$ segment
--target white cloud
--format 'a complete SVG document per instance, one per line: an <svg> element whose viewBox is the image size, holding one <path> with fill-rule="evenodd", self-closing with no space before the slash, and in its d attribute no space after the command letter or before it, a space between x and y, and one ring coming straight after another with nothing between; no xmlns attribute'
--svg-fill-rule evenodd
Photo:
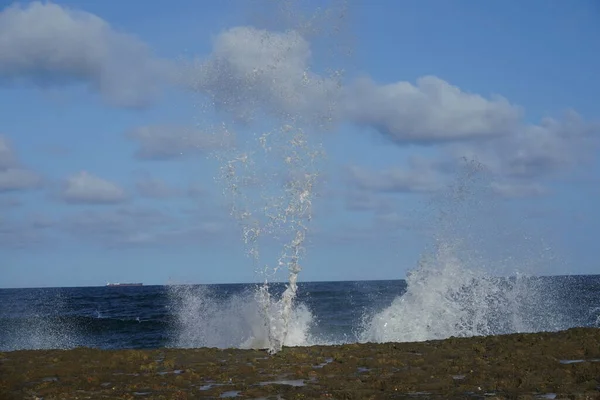
<svg viewBox="0 0 600 400"><path fill-rule="evenodd" d="M437 144L439 150L435 160L428 165L412 166L408 170L393 168L387 171L366 171L356 167L352 170L354 183L359 189L383 192L425 192L438 187L457 171L465 159L478 162L488 176L492 189L498 195L511 198L535 197L549 194L547 187L553 179L572 179L574 172L591 164L598 154L600 125L584 121L577 113L571 111L565 114L562 119L552 118L544 118L539 124L527 124L521 121L502 134L483 135L477 140L470 140L450 142L443 139L435 142L430 138L430 144Z"/></svg>
<svg viewBox="0 0 600 400"><path fill-rule="evenodd" d="M584 122L576 113L570 112L561 120L550 118L544 118L539 125L523 125L508 135L480 143L458 144L449 147L448 152L453 158L457 159L464 156L476 159L489 169L494 175L506 179L517 179L539 184L539 180L565 176L577 167L585 165L597 156L599 125Z"/></svg>
<svg viewBox="0 0 600 400"><path fill-rule="evenodd" d="M44 86L77 82L86 84L91 89L99 92L106 101L114 105L133 107L143 106L154 100L171 72L171 65L154 57L148 46L134 36L118 32L102 19L90 13L74 10L51 3L31 2L24 6L17 4L0 11L0 81L12 83L26 82Z"/></svg>
<svg viewBox="0 0 600 400"><path fill-rule="evenodd" d="M5 137L0 134L0 193L4 192L25 190L39 187L42 181L41 177L37 174L22 166L19 162L18 158Z"/></svg>
<svg viewBox="0 0 600 400"><path fill-rule="evenodd" d="M124 189L123 189L116 184L107 180L94 176L84 171L67 178L65 186L61 194L63 201L70 203L105 204L120 203L127 200L127 195Z"/></svg>
<svg viewBox="0 0 600 400"><path fill-rule="evenodd" d="M15 191L24 190L34 188L40 185L41 181L40 177L35 173L25 169L17 168L8 168L10 169L0 170L0 192Z"/></svg>
<svg viewBox="0 0 600 400"><path fill-rule="evenodd" d="M426 76L418 79L416 85L405 81L384 85L378 85L369 79L360 79L348 88L345 97L345 114L348 119L360 125L372 127L399 144L439 142L497 136L508 133L518 125L522 110L509 103L506 99L499 97L488 99L476 94L467 93L435 76Z"/></svg>
<svg viewBox="0 0 600 400"><path fill-rule="evenodd" d="M594 156L598 145L592 139L598 127L584 121L572 112L561 119L547 118L535 125L527 122L522 108L497 95L484 96L466 91L435 76L423 76L414 83L401 81L381 85L368 78L360 79L341 87L337 79L322 76L312 70L310 42L296 31L273 32L246 27L238 27L223 32L215 39L212 53L188 71L189 84L192 88L209 96L216 108L230 112L236 119L251 120L259 111L286 117L300 116L318 122L328 118L338 122L349 121L359 126L371 128L398 145L437 145L440 149L440 161L428 171L407 171L393 169L379 173L369 173L356 168L353 172L356 182L366 188L382 191L429 191L435 185L433 175L447 173L446 168L456 168L455 159L467 156L480 160L500 181L529 180L523 184L542 184L537 180L551 178L581 164L584 155Z"/></svg>
<svg viewBox="0 0 600 400"><path fill-rule="evenodd" d="M131 130L126 133L127 137L137 142L139 147L136 153L137 158L145 160L164 160L180 158L191 155L200 154L215 149L227 147L232 145L234 141L233 136L226 132L206 133L197 129L193 128L178 126L166 126L155 125L139 127Z"/></svg>
<svg viewBox="0 0 600 400"><path fill-rule="evenodd" d="M281 117L306 117L310 121L328 121L332 116L331 107L335 101L339 88L336 80L322 77L310 71L311 52L309 42L295 31L274 32L247 27L236 27L223 32L214 40L212 52L209 57L194 64L187 73L188 86L209 96L217 108L231 113L237 120L248 121L255 117L257 112L264 112Z"/></svg>
<svg viewBox="0 0 600 400"><path fill-rule="evenodd" d="M582 162L589 161L591 156L596 157L597 135L600 131L600 125L593 125L585 123L576 113L569 113L564 120L560 121L552 118L546 118L539 125L526 127L508 139L508 143L502 149L502 155L505 166L505 172L510 175L522 177L541 176L556 173L561 173Z"/></svg>
<svg viewBox="0 0 600 400"><path fill-rule="evenodd" d="M360 79L343 88L336 76L324 77L311 70L311 44L296 31L275 32L246 27L236 27L221 33L214 41L212 53L204 60L198 62L187 72L188 86L209 96L217 108L226 110L241 120L250 120L261 110L280 116L306 117L303 122L321 123L342 118L363 126L370 126L399 144L440 142L490 137L506 134L519 124L522 112L520 108L509 103L506 99L496 96L489 99L479 95L465 92L434 75L419 78L416 85L406 82L378 85L370 79Z"/></svg>

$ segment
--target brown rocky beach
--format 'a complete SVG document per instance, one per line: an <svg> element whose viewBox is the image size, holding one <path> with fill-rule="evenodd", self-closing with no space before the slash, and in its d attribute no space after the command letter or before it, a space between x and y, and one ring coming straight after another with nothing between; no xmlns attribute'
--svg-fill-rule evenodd
<svg viewBox="0 0 600 400"><path fill-rule="evenodd" d="M186 399L209 398L268 399L378 399L391 398L510 399L514 398L545 399L600 399L600 328L576 328L560 332L460 338L414 343L358 344L286 348L274 355L255 350L201 348L197 349L107 350L80 348L69 350L31 350L0 353L0 399Z"/></svg>

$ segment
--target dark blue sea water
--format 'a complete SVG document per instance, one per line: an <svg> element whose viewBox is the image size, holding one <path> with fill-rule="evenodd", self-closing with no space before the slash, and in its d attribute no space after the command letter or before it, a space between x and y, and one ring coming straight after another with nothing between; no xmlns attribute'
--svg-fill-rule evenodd
<svg viewBox="0 0 600 400"><path fill-rule="evenodd" d="M407 292L407 281L373 281L300 283L295 311L287 341L287 345L302 345L364 341L400 341L527 331L556 330L577 326L597 326L600 322L600 276L545 277L496 281L474 282L453 288L433 283L429 288L416 285ZM256 297L256 285L229 285L187 286L99 287L28 289L0 289L0 350L59 348L86 346L106 349L215 346L220 347L253 347L264 333L265 316ZM283 285L273 285L273 292L281 292Z"/></svg>

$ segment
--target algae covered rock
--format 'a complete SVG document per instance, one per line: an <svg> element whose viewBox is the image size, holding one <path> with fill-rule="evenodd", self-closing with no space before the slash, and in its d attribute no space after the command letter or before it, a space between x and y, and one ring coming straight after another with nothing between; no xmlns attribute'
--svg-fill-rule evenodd
<svg viewBox="0 0 600 400"><path fill-rule="evenodd" d="M104 350L92 349L16 351L0 353L0 399L149 399L189 399L231 396L236 398L335 399L432 398L529 398L533 399L548 398L591 399L600 398L600 328L577 328L561 332L450 339L417 343L360 344L288 348L273 356L255 350L213 349Z"/></svg>

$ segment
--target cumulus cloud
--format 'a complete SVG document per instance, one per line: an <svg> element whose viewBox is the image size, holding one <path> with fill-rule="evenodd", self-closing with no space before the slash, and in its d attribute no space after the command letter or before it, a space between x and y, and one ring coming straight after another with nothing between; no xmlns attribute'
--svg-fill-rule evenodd
<svg viewBox="0 0 600 400"><path fill-rule="evenodd" d="M528 126L518 131L515 135L508 138L501 149L504 165L504 172L509 175L523 178L541 176L556 173L561 173L573 167L582 162L589 161L591 156L596 156L597 143L600 132L600 125L585 123L576 113L570 112L562 121L552 118L546 118L538 125Z"/></svg>
<svg viewBox="0 0 600 400"><path fill-rule="evenodd" d="M351 85L347 90L345 98L345 114L348 119L360 125L372 127L399 144L417 143L424 144L434 142L491 137L508 133L517 126L521 115L521 110L501 97L487 99L477 94L467 93L435 76L426 76L418 79L416 85L404 81L385 85L379 85L369 79L361 79Z"/></svg>
<svg viewBox="0 0 600 400"><path fill-rule="evenodd" d="M277 32L256 29L251 27L237 27L223 32L214 40L212 53L205 59L197 62L188 72L188 86L209 96L216 107L231 112L237 119L250 120L259 109L280 116L293 116L307 120L342 119L374 129L400 144L415 143L421 144L491 137L505 134L518 126L522 115L522 110L498 95L488 98L464 91L435 76L426 76L417 80L416 85L404 81L379 85L369 78L359 79L343 87L338 77L320 75L312 70L311 44L296 31Z"/></svg>
<svg viewBox="0 0 600 400"><path fill-rule="evenodd" d="M31 83L42 86L76 83L82 83L100 94L109 103L118 106L135 107L144 106L153 101L172 72L170 63L156 58L147 45L132 35L119 32L102 19L90 13L74 10L51 3L33 2L24 5L15 4L0 11L0 83Z"/></svg>
<svg viewBox="0 0 600 400"><path fill-rule="evenodd" d="M443 187L448 180L459 168L465 159L477 161L488 175L489 184L493 192L503 197L510 198L536 197L551 194L548 186L552 180L571 177L573 172L587 165L597 156L600 136L600 124L586 122L575 112L569 111L561 118L544 118L537 124L525 123L520 120L513 121L511 128L504 131L500 129L481 130L482 135L470 137L478 140L467 140L469 135L463 135L463 140L452 136L452 124L447 122L449 136L435 140L433 135L421 134L422 143L437 144L438 149L435 161L419 165L413 163L408 169L393 168L386 171L368 171L356 166L350 170L354 187L364 190L375 192L427 192ZM401 145L409 142L395 138L394 142ZM380 130L386 137L391 134L388 130Z"/></svg>
<svg viewBox="0 0 600 400"><path fill-rule="evenodd" d="M435 189L435 181L441 188L465 160L474 160L479 163L489 176L491 189L498 195L509 198L537 197L550 194L548 187L552 180L571 177L574 171L591 163L597 153L600 136L600 125L583 121L581 117L573 112L568 112L562 119L545 118L538 124L521 124L503 135L490 137L484 140L440 144L436 161L425 167L412 167L408 170L394 169L386 171L370 172L354 167L353 173L355 186L367 190L383 192L399 192L404 190L415 192Z"/></svg>
<svg viewBox="0 0 600 400"><path fill-rule="evenodd" d="M310 120L327 120L331 118L332 110L339 88L336 80L319 76L310 69L311 56L310 43L296 31L275 32L247 27L236 27L219 34L213 44L213 50L207 59L201 60L192 65L186 75L188 79L187 85L193 89L209 96L217 108L231 113L237 120L248 121L254 118L257 112L265 112L280 117L292 116L298 118L305 116Z"/></svg>
<svg viewBox="0 0 600 400"><path fill-rule="evenodd" d="M546 118L536 124L528 123L523 108L498 95L483 95L466 91L436 76L423 76L413 83L406 81L378 83L368 77L341 84L339 79L318 74L312 65L311 43L297 31L275 32L246 27L238 27L223 32L214 40L212 52L203 60L197 62L189 71L187 84L196 91L206 94L217 109L227 111L239 120L250 121L258 112L319 122L324 118L338 122L350 122L377 132L397 145L426 145L439 147L440 162L426 170L402 170L398 168L379 172L370 172L355 168L351 171L356 184L366 189L386 192L430 191L436 187L436 176L449 172L447 168L456 168L456 160L466 156L480 161L502 182L510 181L512 185L542 185L538 180L551 178L581 164L584 154L592 155L597 146L593 139L599 128L583 120L573 112L561 118ZM534 196L540 190L520 190Z"/></svg>
<svg viewBox="0 0 600 400"><path fill-rule="evenodd" d="M38 186L40 182L39 176L35 173L31 171L19 168L11 168L0 171L0 192L23 190L33 188Z"/></svg>
<svg viewBox="0 0 600 400"><path fill-rule="evenodd" d="M127 137L137 142L139 147L136 153L136 157L143 160L167 160L185 157L190 155L201 154L208 151L227 147L232 145L234 141L233 136L227 132L207 133L194 128L179 126L168 126L154 125L150 126L137 127L125 133Z"/></svg>
<svg viewBox="0 0 600 400"><path fill-rule="evenodd" d="M64 186L61 196L64 201L68 203L91 204L111 204L123 202L127 200L127 195L124 189L112 182L95 176L83 171L82 171L68 178Z"/></svg>
<svg viewBox="0 0 600 400"><path fill-rule="evenodd" d="M498 178L523 188L527 186L533 187L537 185L538 189L534 190L520 191L536 195L542 194L541 185L542 181L560 177L564 178L575 169L587 165L597 156L598 142L600 131L600 125L584 122L580 116L573 112L569 112L562 120L551 118L546 118L536 125L524 125L507 135L480 143L456 144L448 147L446 153L454 162L463 157L476 159Z"/></svg>
<svg viewBox="0 0 600 400"><path fill-rule="evenodd" d="M21 165L14 151L11 147L9 142L4 136L0 135L0 193L3 192L17 191L35 188L40 186L42 180L39 175Z"/></svg>

